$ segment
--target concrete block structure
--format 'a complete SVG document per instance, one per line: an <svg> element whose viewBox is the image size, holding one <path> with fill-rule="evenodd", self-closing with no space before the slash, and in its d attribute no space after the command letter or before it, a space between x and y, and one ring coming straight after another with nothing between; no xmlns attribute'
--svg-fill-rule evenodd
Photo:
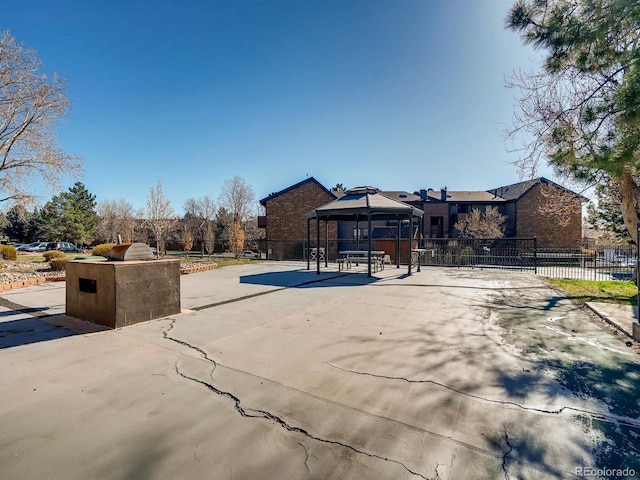
<svg viewBox="0 0 640 480"><path fill-rule="evenodd" d="M180 313L180 262L176 259L161 259L142 261L73 261L66 263L66 314L75 317L112 328L117 328Z"/></svg>

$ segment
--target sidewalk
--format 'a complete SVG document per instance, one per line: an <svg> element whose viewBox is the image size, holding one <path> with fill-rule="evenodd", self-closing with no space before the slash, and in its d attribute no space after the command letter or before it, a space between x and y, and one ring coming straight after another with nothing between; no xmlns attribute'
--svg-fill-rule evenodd
<svg viewBox="0 0 640 480"><path fill-rule="evenodd" d="M607 303L593 302L587 302L586 305L588 308L607 322L611 324L636 341L640 341L640 324L638 321L638 306L620 305Z"/></svg>

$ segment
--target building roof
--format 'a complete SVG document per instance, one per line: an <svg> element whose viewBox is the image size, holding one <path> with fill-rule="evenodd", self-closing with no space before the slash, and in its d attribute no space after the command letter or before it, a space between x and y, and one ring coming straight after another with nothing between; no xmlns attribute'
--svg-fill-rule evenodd
<svg viewBox="0 0 640 480"><path fill-rule="evenodd" d="M374 216L379 219L381 218L394 219L412 216L423 217L423 211L405 203L394 200L382 194L377 188L366 186L348 190L344 196L315 209L307 214L307 218L321 218L327 220L355 220L361 218L367 218L368 215Z"/></svg>
<svg viewBox="0 0 640 480"><path fill-rule="evenodd" d="M496 188L488 191L490 193L500 197L507 201L510 201L519 199L535 186L541 183L545 183L554 186L578 197L582 200L588 200L583 196L570 190L565 187L543 177L532 179Z"/></svg>
<svg viewBox="0 0 640 480"><path fill-rule="evenodd" d="M447 191L447 202L465 202L500 203L504 203L504 199L496 196L492 193L485 191Z"/></svg>
<svg viewBox="0 0 640 480"><path fill-rule="evenodd" d="M338 192L331 190L329 190L325 187L313 177L309 177L304 180L288 187L280 191L271 193L270 195L260 200L259 203L264 206L266 206L266 202L274 198L297 188L307 183L312 182L316 184L334 198L339 198Z"/></svg>
<svg viewBox="0 0 640 480"><path fill-rule="evenodd" d="M459 191L443 189L439 190L430 189L426 191L427 201L454 203L473 203L496 204L503 203L520 199L524 195L537 184L544 183L549 184L564 190L586 201L586 198L562 186L543 177L537 178L508 185L484 191ZM441 199L443 194L446 194L446 200Z"/></svg>
<svg viewBox="0 0 640 480"><path fill-rule="evenodd" d="M419 195L410 193L405 191L380 191L379 193L385 196L394 200L407 203L412 202L418 202L422 199Z"/></svg>

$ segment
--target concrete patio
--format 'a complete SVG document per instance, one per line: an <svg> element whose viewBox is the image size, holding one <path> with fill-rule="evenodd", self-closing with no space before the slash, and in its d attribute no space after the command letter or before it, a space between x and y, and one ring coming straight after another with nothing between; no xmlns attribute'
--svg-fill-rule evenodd
<svg viewBox="0 0 640 480"><path fill-rule="evenodd" d="M259 262L182 276L182 314L109 332L64 315L64 283L49 283L2 293L0 306L0 478L7 479L356 479L525 479L580 478L586 469L626 468L640 476L640 358L621 342L592 323L581 310L547 286L543 279L527 273L425 268L409 277L403 269L388 268L367 279L366 272L306 271L301 263Z"/></svg>

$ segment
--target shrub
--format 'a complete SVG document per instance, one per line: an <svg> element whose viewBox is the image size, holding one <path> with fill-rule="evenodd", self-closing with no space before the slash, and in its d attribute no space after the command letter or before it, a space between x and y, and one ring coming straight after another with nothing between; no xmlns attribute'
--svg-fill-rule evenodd
<svg viewBox="0 0 640 480"><path fill-rule="evenodd" d="M5 260L14 260L14 262L17 258L17 251L15 247L7 245L0 245L0 252Z"/></svg>
<svg viewBox="0 0 640 480"><path fill-rule="evenodd" d="M107 243L105 244L100 244L94 247L93 248L91 254L94 256L102 256L106 258L108 258L110 250L116 245L113 243Z"/></svg>
<svg viewBox="0 0 640 480"><path fill-rule="evenodd" d="M66 255L62 252L55 250L49 250L51 251L47 251L42 254L46 261L51 262L52 259L57 258L66 258Z"/></svg>
<svg viewBox="0 0 640 480"><path fill-rule="evenodd" d="M49 263L53 271L64 271L66 267L67 258L65 257L56 257L49 260Z"/></svg>

